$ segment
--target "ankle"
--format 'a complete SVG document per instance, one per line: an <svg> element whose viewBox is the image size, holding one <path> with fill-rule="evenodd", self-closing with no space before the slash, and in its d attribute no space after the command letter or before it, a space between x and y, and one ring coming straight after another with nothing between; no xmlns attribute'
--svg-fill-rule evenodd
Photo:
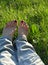
<svg viewBox="0 0 48 65"><path fill-rule="evenodd" d="M2 36L8 38L11 42L12 40L12 35L2 35Z"/></svg>
<svg viewBox="0 0 48 65"><path fill-rule="evenodd" d="M18 35L18 39L24 41L22 40L27 41L27 39L26 35L22 34L23 35Z"/></svg>

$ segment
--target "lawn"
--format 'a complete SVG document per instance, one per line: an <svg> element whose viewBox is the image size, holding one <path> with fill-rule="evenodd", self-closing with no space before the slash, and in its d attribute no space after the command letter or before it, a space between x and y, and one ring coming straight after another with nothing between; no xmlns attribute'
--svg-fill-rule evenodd
<svg viewBox="0 0 48 65"><path fill-rule="evenodd" d="M41 58L45 64L46 65L48 65L48 0L0 0L0 36L2 36L2 31L6 23L12 20L17 20L19 24L21 20L24 20L29 26L29 33L28 37L27 37L29 42L33 45L36 51Z"/></svg>

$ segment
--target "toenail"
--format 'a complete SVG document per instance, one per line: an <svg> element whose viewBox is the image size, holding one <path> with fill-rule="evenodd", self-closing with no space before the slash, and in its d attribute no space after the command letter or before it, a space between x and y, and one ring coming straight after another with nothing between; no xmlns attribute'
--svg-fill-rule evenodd
<svg viewBox="0 0 48 65"><path fill-rule="evenodd" d="M21 21L22 24L24 21Z"/></svg>
<svg viewBox="0 0 48 65"><path fill-rule="evenodd" d="M14 22L18 23L17 22L16 19Z"/></svg>

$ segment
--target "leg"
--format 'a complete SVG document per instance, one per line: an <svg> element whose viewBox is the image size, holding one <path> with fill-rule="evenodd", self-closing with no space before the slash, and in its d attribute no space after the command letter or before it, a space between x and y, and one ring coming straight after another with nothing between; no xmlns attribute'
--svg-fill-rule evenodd
<svg viewBox="0 0 48 65"><path fill-rule="evenodd" d="M24 22L22 23L21 21L21 23L18 30L19 30L18 33L19 31L19 35L17 40L15 40L16 45L17 47L17 51L18 57L19 65L44 65L44 64L40 58L35 51L33 47L30 43L27 42L27 40L26 36L28 31L28 27L26 23Z"/></svg>
<svg viewBox="0 0 48 65"><path fill-rule="evenodd" d="M16 58L14 50L12 43L12 40L11 42L13 35L13 34L15 30L16 26L15 28L16 22L15 25L13 20L12 22L8 23L4 29L3 32L2 36L3 35L2 39L1 37L0 40L0 65L17 65Z"/></svg>

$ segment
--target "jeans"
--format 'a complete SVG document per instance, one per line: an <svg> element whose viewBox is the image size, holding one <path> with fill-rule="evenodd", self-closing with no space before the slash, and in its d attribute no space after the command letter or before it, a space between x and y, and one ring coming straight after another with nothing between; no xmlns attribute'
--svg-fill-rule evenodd
<svg viewBox="0 0 48 65"><path fill-rule="evenodd" d="M8 38L10 37L4 37L0 38L0 65L45 65L40 58L36 52L33 46L29 43L28 42L26 36L25 35L23 36L18 36L18 37L12 44L12 41ZM14 43L15 47L14 49L13 45Z"/></svg>

